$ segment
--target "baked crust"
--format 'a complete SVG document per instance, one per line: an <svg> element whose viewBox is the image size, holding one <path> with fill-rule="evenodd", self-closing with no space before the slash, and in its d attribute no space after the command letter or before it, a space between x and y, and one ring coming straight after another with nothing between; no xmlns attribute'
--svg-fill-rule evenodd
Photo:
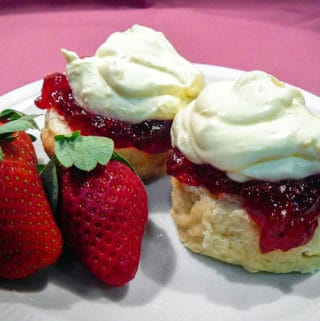
<svg viewBox="0 0 320 321"><path fill-rule="evenodd" d="M318 227L313 237L307 244L290 250L286 252L280 250L276 250L262 255L259 249L259 241L260 233L258 225L254 222L243 208L240 199L235 196L226 194L218 196L212 194L206 189L202 187L194 187L183 184L173 177L171 178L172 192L172 204L171 215L175 223L180 239L186 247L194 252L214 258L229 263L243 266L243 268L251 272L265 271L277 273L286 273L294 271L304 273L310 273L315 271L320 268L320 232Z"/></svg>
<svg viewBox="0 0 320 321"><path fill-rule="evenodd" d="M166 166L167 152L163 153L159 153L151 154L147 153L132 147L128 148L116 149L116 152L125 158L130 163L142 180L146 181L162 176L166 174Z"/></svg>
<svg viewBox="0 0 320 321"><path fill-rule="evenodd" d="M160 153L150 154L139 150L133 147L128 148L115 149L119 154L128 160L142 180L149 180L165 174L166 172L166 163L167 153ZM41 131L41 138L44 149L48 156L51 157L54 155L54 136L58 134L70 134L72 132L64 118L55 111L51 109L46 112L45 117L45 124Z"/></svg>
<svg viewBox="0 0 320 321"><path fill-rule="evenodd" d="M67 135L72 133L66 122L62 116L61 116L53 110L48 110L45 115L45 121L44 126L41 130L41 140L45 151L50 158L54 155L54 139L55 135L60 134Z"/></svg>

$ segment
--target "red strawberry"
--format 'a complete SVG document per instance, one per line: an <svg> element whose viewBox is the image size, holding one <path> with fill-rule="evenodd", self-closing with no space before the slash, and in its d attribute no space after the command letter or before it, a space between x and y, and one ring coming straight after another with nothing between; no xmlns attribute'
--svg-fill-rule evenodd
<svg viewBox="0 0 320 321"><path fill-rule="evenodd" d="M108 162L112 154L113 143L110 139L102 137L74 137L69 139L70 145L78 147L67 147L67 151L56 144L55 149L58 160L64 162L59 155L63 150L62 158L71 156L73 150L80 150L76 139L80 139L85 150L84 155L80 160L85 160L84 166L77 164L81 169L73 166L67 168L59 166L59 174L61 185L58 215L61 229L67 243L78 258L97 278L112 286L121 286L133 279L138 269L141 250L141 245L148 214L147 199L147 194L143 183L130 167L119 159L112 159ZM97 161L93 162L90 170L87 166L88 160L107 152L108 156L96 166ZM66 145L65 141L60 139L59 144ZM108 146L103 146L103 141L107 142ZM90 145L86 140L93 140Z"/></svg>
<svg viewBox="0 0 320 321"><path fill-rule="evenodd" d="M5 122L0 124L0 145L1 149L0 172L0 277L11 279L23 278L55 262L62 252L62 240L61 235L54 221L50 206L45 194L37 168L37 159L31 139L25 132L21 131L34 124L28 116L13 120L11 123ZM6 111L0 114L0 119L2 115L10 116ZM12 128L18 128L19 132L12 132Z"/></svg>

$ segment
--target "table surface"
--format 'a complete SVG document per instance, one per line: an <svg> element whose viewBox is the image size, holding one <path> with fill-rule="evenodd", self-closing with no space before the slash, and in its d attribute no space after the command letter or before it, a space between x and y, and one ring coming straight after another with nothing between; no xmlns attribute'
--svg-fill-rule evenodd
<svg viewBox="0 0 320 321"><path fill-rule="evenodd" d="M282 80L296 85L320 96L320 1L231 1L210 1L206 0L190 1L173 0L169 1L152 0L116 1L97 0L93 1L80 0L76 2L65 0L34 1L30 0L21 1L13 0L0 0L0 60L1 64L0 95L31 82L42 78L46 74L57 71L64 71L65 62L60 53L60 47L75 51L82 55L93 55L98 46L113 32L124 30L136 23L148 26L164 33L181 55L193 62L198 63L217 65L246 70L260 69L269 72Z"/></svg>

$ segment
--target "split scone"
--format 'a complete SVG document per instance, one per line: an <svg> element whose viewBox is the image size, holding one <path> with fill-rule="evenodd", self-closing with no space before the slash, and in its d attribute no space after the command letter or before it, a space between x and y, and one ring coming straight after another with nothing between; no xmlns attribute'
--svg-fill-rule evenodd
<svg viewBox="0 0 320 321"><path fill-rule="evenodd" d="M127 159L135 169L142 179L148 179L165 173L165 169L167 153L171 145L170 138L170 130L173 119L177 111L184 107L197 96L204 86L204 77L200 70L188 61L179 55L163 34L143 26L135 25L126 31L113 33L97 50L94 56L81 58L74 52L62 50L67 62L66 74L56 73L47 76L44 80L41 95L35 102L38 107L46 110L45 126L42 131L42 139L44 148L50 157L54 152L53 142L55 135L80 130L83 135L97 135L110 137L114 140L116 151Z"/></svg>
<svg viewBox="0 0 320 321"><path fill-rule="evenodd" d="M238 81L219 82L208 85L193 102L176 114L171 131L173 148L168 157L167 170L171 176L172 192L172 208L171 213L181 240L192 251L229 263L240 265L250 272L264 271L283 273L295 271L304 273L313 272L320 268L320 232L318 226L320 210L320 118L313 115L306 108L303 96L297 89L283 84L273 77L261 71L246 72Z"/></svg>
<svg viewBox="0 0 320 321"><path fill-rule="evenodd" d="M142 179L146 180L164 175L166 172L166 167L167 151L161 152L151 153L131 146L126 148L117 148L116 151L128 161ZM41 130L41 139L44 149L49 157L54 156L54 136L61 134L67 135L72 133L72 131L64 117L53 109L49 109L45 115L45 122L44 126ZM87 135L92 135L93 133L87 132L86 131ZM169 126L166 130L169 131Z"/></svg>

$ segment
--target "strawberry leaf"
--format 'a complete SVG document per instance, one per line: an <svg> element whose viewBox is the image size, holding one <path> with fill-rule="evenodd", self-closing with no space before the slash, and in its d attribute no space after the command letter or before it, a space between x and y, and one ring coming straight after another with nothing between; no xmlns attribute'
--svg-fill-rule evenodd
<svg viewBox="0 0 320 321"><path fill-rule="evenodd" d="M15 120L20 118L25 115L24 113L16 111L12 109L4 109L0 114L0 119L11 120Z"/></svg>
<svg viewBox="0 0 320 321"><path fill-rule="evenodd" d="M81 136L79 130L70 136L60 135L56 135L54 146L57 159L63 166L68 167L75 166L81 170L85 171L89 171L95 168L98 163L105 166L111 158L114 147L114 143L110 138L97 136Z"/></svg>
<svg viewBox="0 0 320 321"><path fill-rule="evenodd" d="M33 119L39 115L25 115L21 117L5 123L0 126L0 135L6 134L13 133L17 131L23 131L27 130L31 128L35 128L38 129L38 127L35 121Z"/></svg>
<svg viewBox="0 0 320 321"><path fill-rule="evenodd" d="M37 140L36 136L32 135L33 134L28 133L28 135L33 143L34 142Z"/></svg>
<svg viewBox="0 0 320 321"><path fill-rule="evenodd" d="M59 188L57 170L55 160L55 158L52 158L45 166L41 165L38 165L38 169L40 170L40 174L46 195L51 206L52 211L55 212L57 208L58 202Z"/></svg>
<svg viewBox="0 0 320 321"><path fill-rule="evenodd" d="M111 160L115 160L120 162L124 164L129 167L132 171L136 173L135 169L132 166L128 161L128 160L121 155L114 151L113 152L111 159Z"/></svg>
<svg viewBox="0 0 320 321"><path fill-rule="evenodd" d="M45 168L47 166L44 164L37 164L36 167L37 165L37 170L40 175Z"/></svg>
<svg viewBox="0 0 320 321"><path fill-rule="evenodd" d="M6 133L0 134L0 141L2 142L6 142L10 143L11 142L15 139L16 139L16 135L12 135L14 134L10 132L11 133Z"/></svg>

